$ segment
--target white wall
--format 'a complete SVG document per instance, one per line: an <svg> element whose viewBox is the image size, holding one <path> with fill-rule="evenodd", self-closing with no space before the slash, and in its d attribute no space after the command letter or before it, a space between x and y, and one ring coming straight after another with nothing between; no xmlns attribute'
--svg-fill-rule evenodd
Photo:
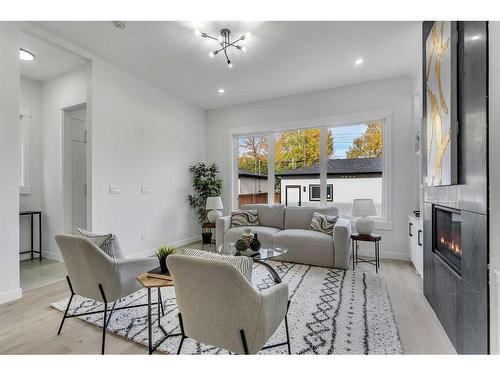
<svg viewBox="0 0 500 375"><path fill-rule="evenodd" d="M55 234L64 233L63 197L62 155L63 119L63 109L87 102L87 87L90 81L90 70L88 66L78 70L50 80L44 81L41 87L41 98L42 130L40 139L42 147L42 177L43 187L42 192L43 210L42 219L43 241L42 245L45 256L55 259L61 259L60 254L54 239Z"/></svg>
<svg viewBox="0 0 500 375"><path fill-rule="evenodd" d="M19 275L19 176L20 170L19 135L19 88L20 84L19 61L19 29L17 23L11 22L0 22L0 148L1 152L0 163L0 291L0 304L16 298L21 298Z"/></svg>
<svg viewBox="0 0 500 375"><path fill-rule="evenodd" d="M380 231L383 236L381 247L381 256L408 259L408 249L406 237L407 216L413 206L413 189L414 177L411 170L414 146L413 142L412 117L413 82L411 78L401 77L334 89L320 91L258 102L216 110L207 111L207 145L218 145L218 147L207 147L207 160L215 162L219 165L224 182L224 200L226 209L231 204L227 193L230 189L231 164L229 128L255 127L261 129L267 125L289 121L372 111L385 110L392 110L392 196L389 201L392 206L392 229Z"/></svg>
<svg viewBox="0 0 500 375"><path fill-rule="evenodd" d="M489 186L490 190L489 194L490 204L490 242L489 246L490 254L490 341L491 345L490 349L492 354L500 354L500 170L498 166L500 162L500 149L498 146L500 142L500 72L498 68L500 65L500 22L489 22L489 109Z"/></svg>
<svg viewBox="0 0 500 375"><path fill-rule="evenodd" d="M205 160L205 115L203 111L179 99L166 91L100 59L94 59L92 69L92 186L92 222L94 231L115 232L127 254L151 253L154 248L162 243L184 244L200 238L200 229L193 211L188 207L187 196L192 190L192 178L188 171L190 164ZM109 186L119 187L121 193L112 195L108 193ZM150 194L141 194L141 184L150 187Z"/></svg>
<svg viewBox="0 0 500 375"><path fill-rule="evenodd" d="M41 110L40 106L41 98L41 86L40 82L21 76L20 85L20 107L23 109L29 109L31 114L30 123L30 160L31 190L30 194L26 194L20 195L20 210L38 210L42 209L42 183L41 172L42 164L41 141ZM20 248L22 252L30 249L30 219L27 215L20 218ZM38 249L38 221L35 217L34 224L34 241L36 249ZM21 258L28 258L30 254L24 254Z"/></svg>

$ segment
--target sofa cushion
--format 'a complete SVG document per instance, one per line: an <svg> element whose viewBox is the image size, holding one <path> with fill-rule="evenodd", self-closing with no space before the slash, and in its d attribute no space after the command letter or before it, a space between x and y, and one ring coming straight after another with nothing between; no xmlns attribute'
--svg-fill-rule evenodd
<svg viewBox="0 0 500 375"><path fill-rule="evenodd" d="M338 216L330 216L316 212L314 212L312 220L310 225L310 229L316 231L324 233L333 236L333 230L336 223L338 219Z"/></svg>
<svg viewBox="0 0 500 375"><path fill-rule="evenodd" d="M260 225L259 217L257 210L238 210L231 213L231 226L233 227L252 226L256 226Z"/></svg>
<svg viewBox="0 0 500 375"><path fill-rule="evenodd" d="M241 207L243 209L257 209L259 217L260 225L267 227L271 227L280 229L284 229L285 206L282 204L273 205L261 204L248 204Z"/></svg>
<svg viewBox="0 0 500 375"><path fill-rule="evenodd" d="M310 227L314 212L316 212L330 216L338 216L338 207L330 207L286 207L285 212L285 229L304 229L308 230Z"/></svg>
<svg viewBox="0 0 500 375"><path fill-rule="evenodd" d="M276 228L260 226L244 226L242 227L233 227L227 230L224 235L224 243L235 242L239 239L241 239L241 236L245 228L251 229L252 233L257 233L259 240L262 244L267 244L272 245L274 236L277 233L281 231Z"/></svg>
<svg viewBox="0 0 500 375"><path fill-rule="evenodd" d="M274 245L285 248L288 250L285 254L277 258L279 260L297 263L316 265L326 267L334 267L334 249L333 236L320 232L302 229L286 229L274 235Z"/></svg>

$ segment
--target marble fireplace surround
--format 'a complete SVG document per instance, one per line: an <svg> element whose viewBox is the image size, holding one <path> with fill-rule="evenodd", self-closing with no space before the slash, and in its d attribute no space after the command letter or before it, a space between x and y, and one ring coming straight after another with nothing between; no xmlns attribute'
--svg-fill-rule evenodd
<svg viewBox="0 0 500 375"><path fill-rule="evenodd" d="M458 22L458 59L459 63L458 84L458 119L459 123L458 150L458 185L431 187L425 185L426 167L426 127L422 126L422 138L423 153L422 167L424 178L424 203L423 210L424 232L424 294L439 319L455 348L459 354L489 353L488 278L488 176L487 162L488 158L487 125L487 22ZM461 217L461 244L462 248L461 271L460 276L433 251L433 205L448 207L460 211ZM423 51L423 72L425 72L425 42L432 27L432 22L424 22L422 39ZM423 124L426 124L426 94L424 90L423 95ZM481 36L480 40L472 37ZM471 43L472 39L479 43Z"/></svg>

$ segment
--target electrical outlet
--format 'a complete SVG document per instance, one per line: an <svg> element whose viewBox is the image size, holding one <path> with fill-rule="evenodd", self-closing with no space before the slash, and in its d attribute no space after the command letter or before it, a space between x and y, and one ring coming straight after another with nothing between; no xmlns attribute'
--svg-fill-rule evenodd
<svg viewBox="0 0 500 375"><path fill-rule="evenodd" d="M150 189L148 185L141 185L141 193L144 194L148 194L150 193Z"/></svg>
<svg viewBox="0 0 500 375"><path fill-rule="evenodd" d="M120 188L117 186L109 186L109 194L120 194Z"/></svg>

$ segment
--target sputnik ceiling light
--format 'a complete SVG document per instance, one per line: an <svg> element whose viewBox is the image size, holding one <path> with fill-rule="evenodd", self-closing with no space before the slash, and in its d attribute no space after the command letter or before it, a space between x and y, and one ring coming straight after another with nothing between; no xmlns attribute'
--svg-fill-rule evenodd
<svg viewBox="0 0 500 375"><path fill-rule="evenodd" d="M241 51L246 52L246 47L237 43L249 39L249 33L243 34L237 39L233 41L230 40L231 32L229 29L225 28L220 30L220 36L217 38L195 29L195 35L214 40L222 47L218 49L209 53L209 56L212 57L222 52L223 52L226 59L228 67L232 69L232 63L228 55L228 50L231 48L235 48Z"/></svg>

